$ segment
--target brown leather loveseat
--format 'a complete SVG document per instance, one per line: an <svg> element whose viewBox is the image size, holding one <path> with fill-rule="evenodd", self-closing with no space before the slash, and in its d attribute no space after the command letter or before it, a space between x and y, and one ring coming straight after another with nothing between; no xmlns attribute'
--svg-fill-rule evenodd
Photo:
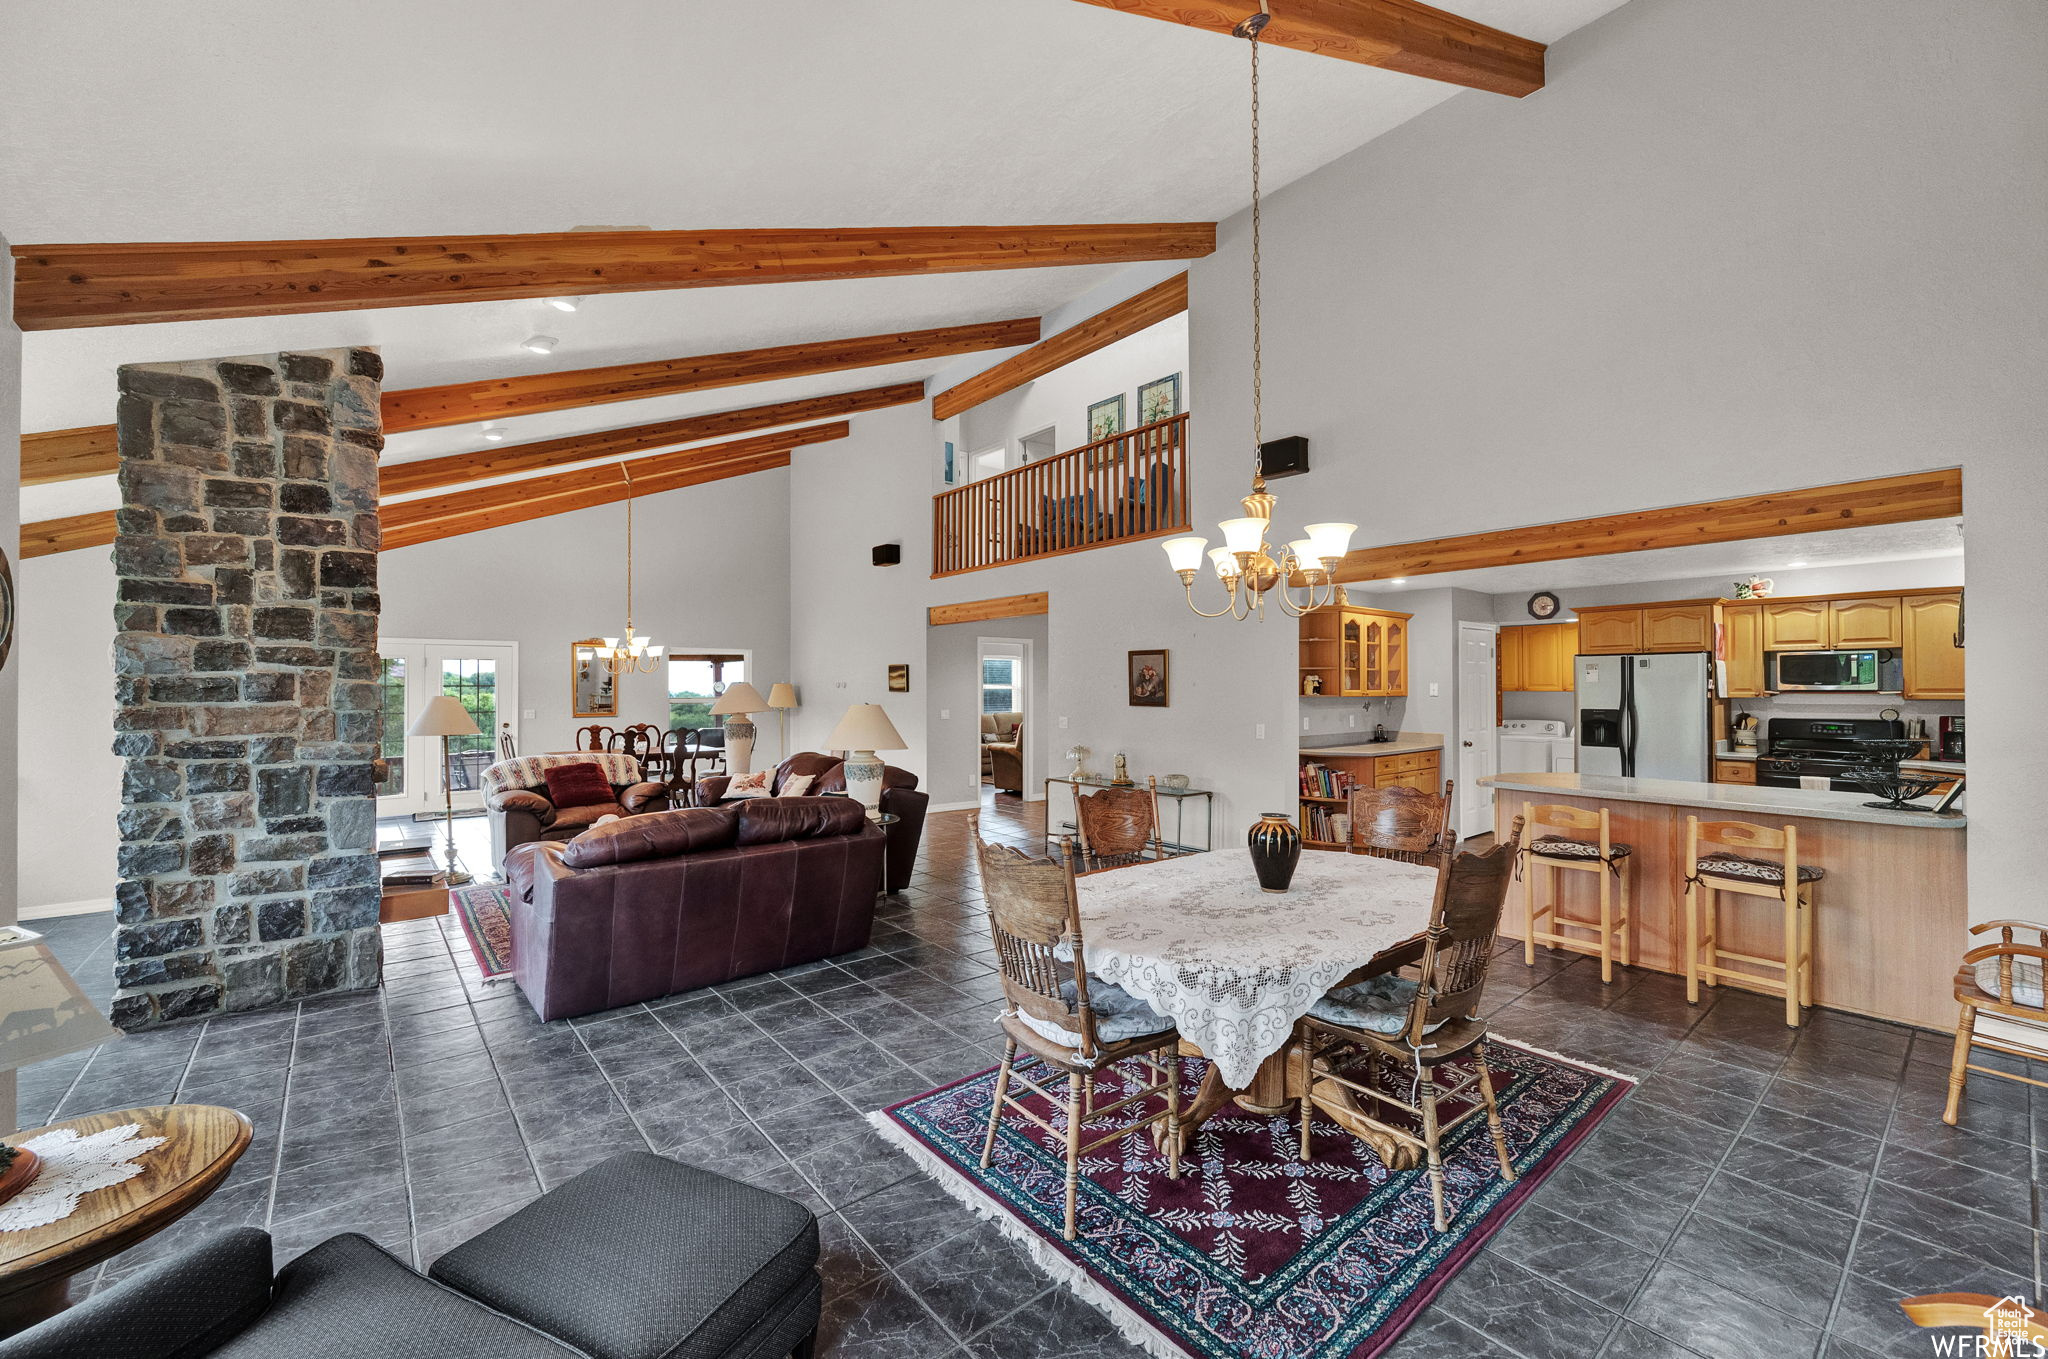
<svg viewBox="0 0 2048 1359"><path fill-rule="evenodd" d="M718 807L685 809L635 816L587 830L566 844L542 840L515 847L506 861L516 981L542 1020L589 1014L862 949L869 943L884 857L885 837L852 801L837 797L754 798Z"/></svg>
<svg viewBox="0 0 2048 1359"><path fill-rule="evenodd" d="M508 852L518 845L537 840L566 841L586 830L601 814L628 815L669 809L671 801L667 785L645 780L639 761L626 754L592 752L567 755L541 755L500 761L483 770L481 781L492 832L492 863L502 865ZM547 771L568 765L594 763L601 769L617 805L592 804L580 807L557 807L549 794Z"/></svg>
<svg viewBox="0 0 2048 1359"><path fill-rule="evenodd" d="M918 775L893 766L885 766L884 785L878 810L899 817L895 824L885 828L888 839L888 891L899 892L906 888L914 871L930 796L918 791ZM805 790L805 795L816 796L846 792L842 761L834 756L813 752L800 752L785 759L776 769L770 783L770 792L779 795L792 777L809 776L814 780ZM730 775L707 775L679 794L679 800L701 807L718 806L731 783Z"/></svg>

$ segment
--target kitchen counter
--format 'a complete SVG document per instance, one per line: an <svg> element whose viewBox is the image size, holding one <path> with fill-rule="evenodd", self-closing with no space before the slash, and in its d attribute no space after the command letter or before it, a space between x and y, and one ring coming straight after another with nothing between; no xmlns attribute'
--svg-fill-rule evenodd
<svg viewBox="0 0 2048 1359"><path fill-rule="evenodd" d="M1965 763L1958 761L1944 761L1943 760L1905 760L1900 762L1900 768L1907 771L1959 775L1965 775Z"/></svg>
<svg viewBox="0 0 2048 1359"><path fill-rule="evenodd" d="M1484 786L1527 793L1565 795L1611 801L1666 804L1710 810L1737 819L1744 817L1791 817L1868 823L1920 830L1961 830L1968 822L1962 813L1941 814L1891 811L1864 805L1873 799L1868 793L1691 782L1570 773L1530 773L1498 776L1480 781Z"/></svg>
<svg viewBox="0 0 2048 1359"><path fill-rule="evenodd" d="M1724 743L1716 747L1712 758L1717 760L1754 761L1758 758L1759 752L1755 747L1739 749Z"/></svg>
<svg viewBox="0 0 2048 1359"><path fill-rule="evenodd" d="M1824 1006L1936 1030L1954 1025L1952 982L1956 961L1967 946L1966 819L1963 815L1889 811L1865 806L1869 794L1565 773L1503 775L1483 781L1494 791L1495 828L1503 832L1528 804L1556 803L1609 813L1612 841L1632 846L1621 878L1632 898L1629 929L1633 964L1682 976L1685 968L1686 819L1731 820L1796 829L1799 860L1826 872L1815 885L1815 999ZM1724 953L1778 959L1784 952L1782 909L1776 899L1722 895L1719 926ZM1598 918L1597 885L1589 873L1535 873L1524 868L1503 911L1502 933L1520 939L1526 932L1528 891L1549 891L1542 879L1555 875L1567 919Z"/></svg>
<svg viewBox="0 0 2048 1359"><path fill-rule="evenodd" d="M1441 750L1445 747L1444 738L1440 734L1402 732L1384 742L1361 741L1349 744L1313 747L1304 745L1299 748L1299 754L1306 757L1334 756L1345 757L1368 757L1395 756Z"/></svg>

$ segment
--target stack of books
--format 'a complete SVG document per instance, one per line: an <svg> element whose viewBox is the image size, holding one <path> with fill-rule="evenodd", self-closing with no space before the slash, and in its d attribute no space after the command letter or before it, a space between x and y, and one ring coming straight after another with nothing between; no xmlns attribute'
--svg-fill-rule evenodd
<svg viewBox="0 0 2048 1359"><path fill-rule="evenodd" d="M1348 771L1333 769L1318 762L1308 761L1300 766L1301 796L1338 799L1347 797L1356 785L1355 777Z"/></svg>

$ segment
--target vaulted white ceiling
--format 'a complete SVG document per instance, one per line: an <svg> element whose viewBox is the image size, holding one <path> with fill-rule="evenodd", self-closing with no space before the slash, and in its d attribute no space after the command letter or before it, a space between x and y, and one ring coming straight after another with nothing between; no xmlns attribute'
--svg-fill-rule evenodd
<svg viewBox="0 0 2048 1359"><path fill-rule="evenodd" d="M1246 205L1245 45L1226 38L1070 0L625 0L594 6L547 0L373 0L323 7L272 0L75 0L0 45L0 231L16 243L269 239L553 231L588 225L676 228L1222 220ZM592 298L573 316L527 301L30 333L25 338L24 426L34 431L110 420L114 367L121 363L357 343L383 347L390 386L406 387L1043 313L1103 281L1112 265L968 275L690 290ZM1277 48L1266 53L1268 186L1278 187L1460 92L1453 86ZM513 423L518 441L929 374L939 363L750 387L669 408L610 406ZM1453 0L1459 14L1548 43L1616 7L1622 0ZM73 512L83 488L31 488L24 517ZM440 431L390 451L401 459L475 445ZM517 348L535 332L563 341L545 358Z"/></svg>

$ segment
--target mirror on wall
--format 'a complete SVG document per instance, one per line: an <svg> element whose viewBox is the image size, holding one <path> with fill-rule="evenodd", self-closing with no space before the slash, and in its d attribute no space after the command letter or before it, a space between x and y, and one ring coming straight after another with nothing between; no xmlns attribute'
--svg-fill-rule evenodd
<svg viewBox="0 0 2048 1359"><path fill-rule="evenodd" d="M591 638L572 643L572 708L574 717L616 717L618 711L614 677L598 657L598 648L604 644L601 639Z"/></svg>

